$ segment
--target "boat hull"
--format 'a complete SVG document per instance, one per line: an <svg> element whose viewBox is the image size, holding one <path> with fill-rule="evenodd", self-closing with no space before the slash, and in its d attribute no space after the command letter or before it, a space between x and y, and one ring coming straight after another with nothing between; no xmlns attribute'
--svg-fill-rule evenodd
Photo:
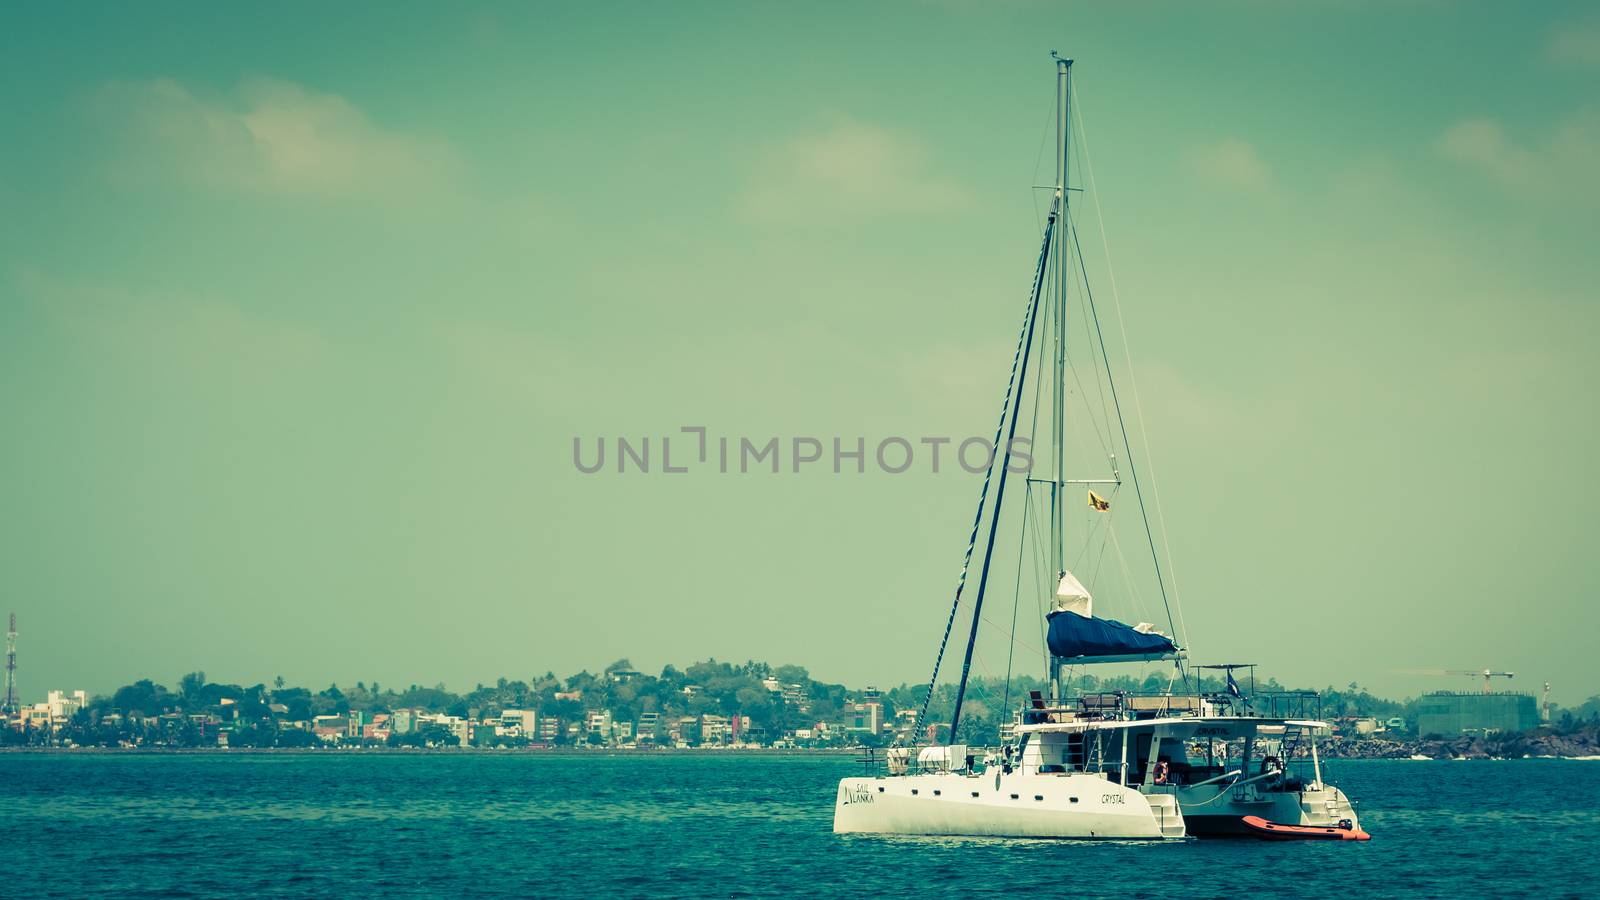
<svg viewBox="0 0 1600 900"><path fill-rule="evenodd" d="M932 774L841 779L836 798L834 832L841 833L1143 840L1184 838L1183 820L1174 804L1151 800L1139 792L1094 775L1076 774L1023 775L939 773Z"/></svg>
<svg viewBox="0 0 1600 900"><path fill-rule="evenodd" d="M1346 820L1359 829L1359 819L1348 797L1338 787L1326 786L1320 790L1273 792L1242 791L1237 794L1231 789L1204 786L1178 789L1177 797L1190 835L1199 837L1252 836L1252 832L1243 822L1244 817L1253 816L1272 822L1295 826L1332 827Z"/></svg>

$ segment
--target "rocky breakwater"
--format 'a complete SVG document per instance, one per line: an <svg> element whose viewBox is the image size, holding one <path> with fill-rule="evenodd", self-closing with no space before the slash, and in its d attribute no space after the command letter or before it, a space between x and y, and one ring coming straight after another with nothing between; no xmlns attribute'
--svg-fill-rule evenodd
<svg viewBox="0 0 1600 900"><path fill-rule="evenodd" d="M1333 739L1323 745L1322 753L1331 758L1377 758L1404 759L1420 756L1432 759L1513 759L1531 757L1585 758L1600 757L1600 723L1589 723L1578 728L1564 731L1551 728L1541 728L1521 733L1477 735L1465 734L1448 738L1439 737L1395 740L1383 738Z"/></svg>

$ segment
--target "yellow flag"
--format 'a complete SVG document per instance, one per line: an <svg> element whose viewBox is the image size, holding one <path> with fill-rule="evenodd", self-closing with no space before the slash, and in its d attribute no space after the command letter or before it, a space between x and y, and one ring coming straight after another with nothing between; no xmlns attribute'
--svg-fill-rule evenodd
<svg viewBox="0 0 1600 900"><path fill-rule="evenodd" d="M1092 490L1088 490L1088 505L1092 508L1098 511L1108 511L1110 507L1109 501L1099 495Z"/></svg>

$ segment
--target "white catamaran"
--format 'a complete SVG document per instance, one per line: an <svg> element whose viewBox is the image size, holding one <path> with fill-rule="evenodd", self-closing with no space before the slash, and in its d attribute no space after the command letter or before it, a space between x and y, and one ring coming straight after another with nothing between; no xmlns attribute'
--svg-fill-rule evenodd
<svg viewBox="0 0 1600 900"><path fill-rule="evenodd" d="M897 746L868 761L869 773L840 780L836 801L834 832L1160 840L1207 834L1254 833L1264 837L1365 837L1349 797L1324 780L1316 739L1327 730L1314 693L1257 693L1253 675L1241 686L1233 673L1247 665L1187 666L1144 501L1072 216L1073 106L1072 61L1056 56L1057 172L1035 273L994 443L998 452L983 487L946 631L928 688L930 701L987 512L986 539L947 743L924 747ZM1043 608L1049 696L1033 691L995 749L977 752L960 743L963 704L998 535L1032 356L1053 353L1051 377L1039 365L1031 401L1034 433L1049 396L1049 478L1027 473L1019 536L1017 593L1023 594L1022 569L1035 565L1034 589ZM1126 597L1116 594L1118 606L1137 602L1137 591L1110 524L1111 504L1122 484L1116 450L1122 450L1170 634L1144 623L1134 626L1096 615L1093 595L1068 567L1066 492L1087 492L1088 536L1073 564L1094 585L1109 541L1123 565ZM1090 412L1096 399L1105 418L1093 430L1109 460L1110 477L1067 479L1066 402L1074 386ZM1170 661L1175 667L1164 691L1074 691L1074 672L1090 664ZM1084 385L1066 339L1073 301L1082 313L1081 331L1095 368L1093 384ZM1199 691L1196 668L1225 672L1224 690ZM919 739L928 707L926 700L910 733ZM1047 543L1037 520L1049 516Z"/></svg>

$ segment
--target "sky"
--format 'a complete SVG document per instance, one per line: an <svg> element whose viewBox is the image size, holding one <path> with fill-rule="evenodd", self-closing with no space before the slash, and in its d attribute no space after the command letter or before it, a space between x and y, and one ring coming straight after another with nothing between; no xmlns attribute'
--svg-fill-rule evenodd
<svg viewBox="0 0 1600 900"><path fill-rule="evenodd" d="M851 685L926 680L944 626L982 479L956 470L835 474L826 462L782 473L661 472L659 438L673 434L674 465L695 447L685 425L732 438L987 435L993 432L1037 250L1051 157L1052 49L1071 56L1093 185L1074 201L1121 391L1139 394L1135 460L1159 497L1166 556L1193 661L1249 661L1298 686L1359 684L1395 696L1476 683L1400 670L1496 668L1568 705L1600 692L1596 407L1600 214L1600 15L1586 3L994 4L907 1L861 4L172 4L80 10L11 4L0 16L0 611L16 611L23 698L202 671L227 682L472 684L602 667L622 657L644 670L706 658L792 662ZM1004 675L1013 598L1002 552L974 672ZM653 437L651 472L578 472L573 444ZM1126 484L1116 502L1121 549L1137 565L1135 521ZM1109 580L1096 602L1139 611Z"/></svg>

